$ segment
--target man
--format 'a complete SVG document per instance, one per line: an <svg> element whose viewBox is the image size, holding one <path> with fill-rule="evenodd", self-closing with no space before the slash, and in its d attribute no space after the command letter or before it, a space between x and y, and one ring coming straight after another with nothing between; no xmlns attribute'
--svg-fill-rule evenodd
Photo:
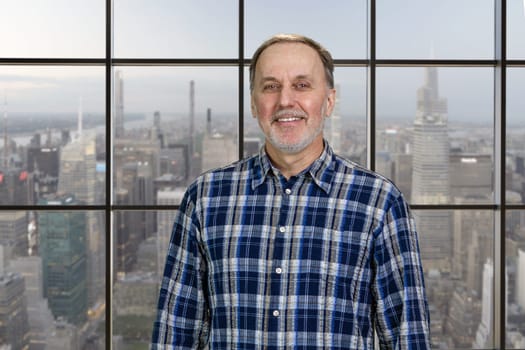
<svg viewBox="0 0 525 350"><path fill-rule="evenodd" d="M188 189L174 224L159 300L158 317L154 325L152 349L285 349L373 349L375 328L382 349L429 349L429 318L416 232L408 207L398 189L386 179L334 154L323 137L323 124L334 108L335 97L332 56L315 41L299 35L277 35L265 42L255 53L250 68L251 109L266 137L265 145L257 155L200 176Z"/></svg>

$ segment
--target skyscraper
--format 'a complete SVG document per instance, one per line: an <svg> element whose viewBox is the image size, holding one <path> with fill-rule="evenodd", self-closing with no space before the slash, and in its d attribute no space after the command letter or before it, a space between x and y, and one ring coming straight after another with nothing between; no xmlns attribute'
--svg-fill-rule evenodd
<svg viewBox="0 0 525 350"><path fill-rule="evenodd" d="M482 282L483 286L482 291L482 300L481 321L478 327L474 344L473 345L474 348L488 348L492 347L492 338L493 310L493 281L494 267L492 262L489 258L484 265Z"/></svg>
<svg viewBox="0 0 525 350"><path fill-rule="evenodd" d="M96 204L97 196L96 149L95 135L91 133L82 132L82 116L80 110L78 124L79 136L62 148L60 158L60 167L58 185L58 194L74 194L76 200L80 203L85 204ZM88 258L88 274L89 278L88 289L90 304L94 304L97 300L104 292L104 256L105 252L101 232L103 226L104 218L102 212L86 211L86 221L87 247L89 251Z"/></svg>
<svg viewBox="0 0 525 350"><path fill-rule="evenodd" d="M445 204L449 202L449 146L447 126L447 101L439 96L438 89L438 76L436 67L427 67L425 73L425 84L417 90L417 105L413 136L413 169L411 199L412 204ZM417 211L413 213L416 220L420 237L422 257L427 261L426 268L437 268L445 270L451 269L449 262L451 255L451 220L449 211Z"/></svg>
<svg viewBox="0 0 525 350"><path fill-rule="evenodd" d="M114 129L115 131L114 138L121 138L124 134L124 84L121 70L117 70L116 73L114 87L115 85L115 116L114 121L115 125Z"/></svg>
<svg viewBox="0 0 525 350"><path fill-rule="evenodd" d="M525 310L525 250L521 249L518 249L517 263L516 280L516 290L515 294L517 299L517 303L521 308Z"/></svg>
<svg viewBox="0 0 525 350"><path fill-rule="evenodd" d="M39 213L38 224L41 242L40 248L43 264L44 297L48 298L49 304L55 318L62 317L69 322L78 326L85 322L88 308L87 253L86 213L82 211L72 211L68 212L58 211L48 211ZM66 195L52 199L44 199L38 204L49 205L60 205L64 206L78 204L74 196L70 195Z"/></svg>
<svg viewBox="0 0 525 350"><path fill-rule="evenodd" d="M158 277L162 276L171 235L174 217L176 213L174 211L160 210L157 213L157 273ZM185 189L184 187L178 187L176 188L168 188L158 191L157 196L157 205L179 205L184 195Z"/></svg>
<svg viewBox="0 0 525 350"><path fill-rule="evenodd" d="M28 223L27 214L25 211L0 211L0 244L10 248L15 256L28 256L28 251L27 227Z"/></svg>
<svg viewBox="0 0 525 350"><path fill-rule="evenodd" d="M7 274L0 270L0 344L11 345L10 349L19 349L24 350L29 349L29 326L26 301L24 291L25 290L24 279L21 274L9 272Z"/></svg>

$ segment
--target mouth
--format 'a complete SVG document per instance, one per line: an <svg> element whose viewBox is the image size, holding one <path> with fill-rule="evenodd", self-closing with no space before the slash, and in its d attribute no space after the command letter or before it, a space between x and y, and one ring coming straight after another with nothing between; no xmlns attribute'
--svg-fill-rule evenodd
<svg viewBox="0 0 525 350"><path fill-rule="evenodd" d="M306 119L306 117L304 113L299 111L281 111L277 112L272 120L272 123L287 123L294 122Z"/></svg>
<svg viewBox="0 0 525 350"><path fill-rule="evenodd" d="M292 122L302 120L306 118L302 117L282 117L280 118L276 118L272 121L275 122L282 122L280 123L288 122Z"/></svg>

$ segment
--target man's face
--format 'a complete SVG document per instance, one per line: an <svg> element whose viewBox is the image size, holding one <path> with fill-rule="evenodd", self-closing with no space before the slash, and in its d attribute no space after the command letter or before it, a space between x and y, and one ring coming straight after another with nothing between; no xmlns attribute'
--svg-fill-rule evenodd
<svg viewBox="0 0 525 350"><path fill-rule="evenodd" d="M301 43L276 43L265 49L260 56L256 66L254 78L254 85L251 97L251 109L267 139L267 146L278 152L289 154L294 154L316 147L322 146L324 118L331 114L335 100L335 90L328 87L323 64L318 54L313 48Z"/></svg>

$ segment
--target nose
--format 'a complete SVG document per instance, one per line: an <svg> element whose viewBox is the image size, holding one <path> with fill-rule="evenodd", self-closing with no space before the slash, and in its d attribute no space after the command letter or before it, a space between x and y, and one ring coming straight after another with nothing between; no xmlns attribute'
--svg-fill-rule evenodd
<svg viewBox="0 0 525 350"><path fill-rule="evenodd" d="M295 91L290 87L283 87L280 92L279 101L279 103L282 108L285 107L290 107L294 105L295 101Z"/></svg>

